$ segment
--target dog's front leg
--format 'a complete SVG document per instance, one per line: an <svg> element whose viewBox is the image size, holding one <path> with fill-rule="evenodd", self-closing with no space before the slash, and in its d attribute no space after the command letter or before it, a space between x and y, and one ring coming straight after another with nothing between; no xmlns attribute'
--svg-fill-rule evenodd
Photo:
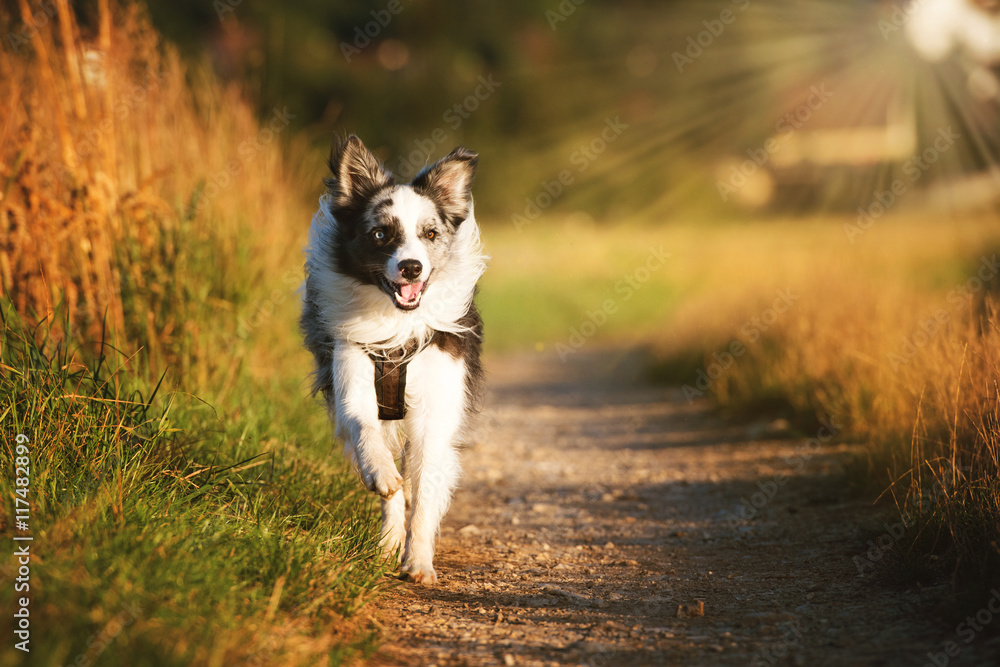
<svg viewBox="0 0 1000 667"><path fill-rule="evenodd" d="M395 465L393 453L385 440L379 419L374 384L374 367L371 361L359 346L345 342L339 342L335 345L333 358L334 370L334 389L337 429L336 434L344 441L345 453L355 466L365 486L388 501L401 492L402 478Z"/></svg>
<svg viewBox="0 0 1000 667"><path fill-rule="evenodd" d="M466 416L465 364L432 346L420 354L410 365L410 382L407 393L408 412L405 425L410 440L406 450L406 471L412 487L412 509L407 533L402 574L417 583L434 584L438 580L433 565L434 545L440 523L449 505L453 491L459 480L461 469L457 448L459 436Z"/></svg>
<svg viewBox="0 0 1000 667"><path fill-rule="evenodd" d="M403 487L397 491L390 497L381 499L381 510L382 518L380 544L386 559L395 558L398 565L402 556L406 533L406 515L407 503L406 498L409 493L409 489L406 481L408 477L403 459ZM395 454L403 451L403 441L399 423L395 421L382 422L383 432L386 443L391 443L390 450Z"/></svg>

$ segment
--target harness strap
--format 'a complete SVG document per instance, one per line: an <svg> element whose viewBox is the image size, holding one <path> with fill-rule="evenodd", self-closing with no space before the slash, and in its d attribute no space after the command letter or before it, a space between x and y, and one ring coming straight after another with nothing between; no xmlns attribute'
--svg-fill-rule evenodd
<svg viewBox="0 0 1000 667"><path fill-rule="evenodd" d="M404 346L376 353L370 350L366 351L374 366L374 384L378 408L378 419L383 420L402 420L406 413L405 397L406 373L408 364L415 354L423 349L415 341L411 341Z"/></svg>
<svg viewBox="0 0 1000 667"><path fill-rule="evenodd" d="M408 362L403 360L405 354L403 349L399 348L379 356L369 351L369 357L373 360L375 370L374 383L378 408L378 419L383 420L399 420L404 418L406 413L405 396L406 373Z"/></svg>

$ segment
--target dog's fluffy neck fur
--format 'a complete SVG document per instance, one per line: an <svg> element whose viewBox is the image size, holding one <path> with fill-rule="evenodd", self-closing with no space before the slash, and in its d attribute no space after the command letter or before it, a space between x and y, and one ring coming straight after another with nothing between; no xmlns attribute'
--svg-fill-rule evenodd
<svg viewBox="0 0 1000 667"><path fill-rule="evenodd" d="M436 331L455 333L469 333L460 321L470 309L475 293L476 283L485 270L487 257L483 253L478 226L470 203L469 215L459 226L450 249L451 261L434 270L419 308L409 312L397 309L378 286L365 284L337 270L333 247L338 223L331 211L333 204L332 195L326 194L319 199L319 207L312 220L307 251L307 271L322 298L316 300L323 325L333 339L357 344L372 352L399 348L414 340L420 348L427 344ZM409 188L409 185L398 185L394 188Z"/></svg>

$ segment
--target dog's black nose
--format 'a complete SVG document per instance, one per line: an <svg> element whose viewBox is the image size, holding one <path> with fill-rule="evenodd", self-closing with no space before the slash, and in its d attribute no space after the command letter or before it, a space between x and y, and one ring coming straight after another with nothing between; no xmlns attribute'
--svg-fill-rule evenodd
<svg viewBox="0 0 1000 667"><path fill-rule="evenodd" d="M402 277L408 280L414 280L418 278L422 271L422 263L418 260L411 259L407 260L399 261L398 267Z"/></svg>

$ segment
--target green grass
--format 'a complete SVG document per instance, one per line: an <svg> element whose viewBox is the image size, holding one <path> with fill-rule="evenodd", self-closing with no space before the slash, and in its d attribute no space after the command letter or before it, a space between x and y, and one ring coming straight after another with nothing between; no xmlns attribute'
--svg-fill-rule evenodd
<svg viewBox="0 0 1000 667"><path fill-rule="evenodd" d="M0 347L0 423L5 474L0 479L4 507L0 525L9 545L13 534L16 434L30 438L30 526L32 555L29 593L15 593L8 559L0 599L4 609L13 610L16 596L30 596L31 661L8 641L0 649L0 664L74 664L81 654L93 664L166 665L213 664L316 664L326 655L337 665L350 656L370 653L378 644L378 634L363 608L390 580L376 558L377 526L373 500L344 468L340 455L333 455L324 411L292 386L261 387L245 377L236 383L226 415L189 394L167 392L124 365L122 357L105 345L102 355L84 364L64 346L45 339L44 331L28 331L6 307Z"/></svg>
<svg viewBox="0 0 1000 667"><path fill-rule="evenodd" d="M673 313L681 297L685 282L678 278L669 258L655 270L645 269L652 247L671 255L671 247L663 242L676 240L667 231L630 224L614 230L594 229L569 220L552 219L524 229L521 234L511 226L486 227L484 231L485 250L493 257L482 280L478 303L484 317L487 352L500 352L528 348L549 352L559 344L567 344L573 332L589 321L600 324L587 340L606 342L636 341L654 336Z"/></svg>

